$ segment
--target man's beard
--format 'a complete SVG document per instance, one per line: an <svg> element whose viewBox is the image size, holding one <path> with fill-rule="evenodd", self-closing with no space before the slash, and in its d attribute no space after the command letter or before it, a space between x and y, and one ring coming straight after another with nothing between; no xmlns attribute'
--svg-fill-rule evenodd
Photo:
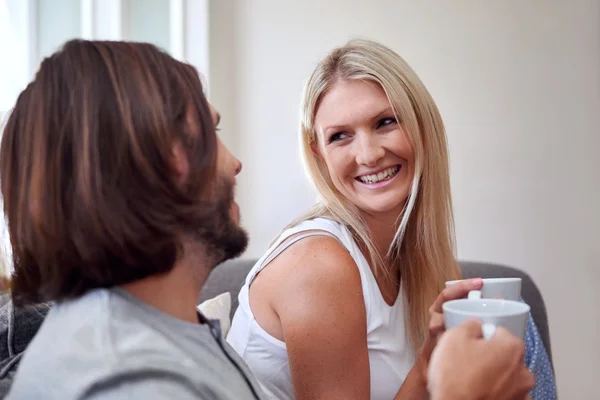
<svg viewBox="0 0 600 400"><path fill-rule="evenodd" d="M212 225L209 229L205 227L197 232L199 240L206 246L207 254L215 266L227 260L240 256L246 249L248 242L248 236L245 230L234 221L230 213L231 208L234 203L233 183L223 178L219 178L217 189L217 195L215 213Z"/></svg>

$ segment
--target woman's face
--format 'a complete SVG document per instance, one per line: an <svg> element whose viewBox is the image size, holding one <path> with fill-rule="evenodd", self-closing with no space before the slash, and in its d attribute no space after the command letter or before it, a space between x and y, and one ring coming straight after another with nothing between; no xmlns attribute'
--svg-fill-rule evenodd
<svg viewBox="0 0 600 400"><path fill-rule="evenodd" d="M373 82L358 80L339 80L323 97L315 117L315 125L319 145L314 150L325 162L334 185L346 199L368 214L373 215L385 213L399 215L409 194L414 172L414 161L412 148L402 126L396 121L392 108L384 91L379 85Z"/></svg>

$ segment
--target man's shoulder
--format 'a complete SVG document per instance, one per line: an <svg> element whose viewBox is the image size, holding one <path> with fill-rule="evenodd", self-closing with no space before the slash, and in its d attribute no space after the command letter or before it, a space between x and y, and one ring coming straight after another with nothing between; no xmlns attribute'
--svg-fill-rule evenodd
<svg viewBox="0 0 600 400"><path fill-rule="evenodd" d="M228 387L228 377L219 376L207 365L201 366L187 358L179 357L174 353L157 350L152 351L146 348L141 353L124 355L113 362L108 362L99 358L83 360L78 364L61 364L63 371L59 374L44 374L39 371L33 371L24 363L25 369L19 370L8 399L33 398L88 399L116 399L131 398L162 399L175 398L184 400L199 399L221 399L226 400L239 398L238 394Z"/></svg>
<svg viewBox="0 0 600 400"><path fill-rule="evenodd" d="M89 293L76 300L65 301L55 304L49 312L36 335L23 354L14 384L32 386L32 380L43 379L57 383L66 381L77 382L92 381L108 373L116 367L126 367L132 354L137 355L133 359L140 362L156 354L157 347L148 343L148 339L160 340L160 335L156 335L135 318L128 318L114 301L109 290L98 290Z"/></svg>
<svg viewBox="0 0 600 400"><path fill-rule="evenodd" d="M153 361L168 361L168 359L188 359L189 347L199 348L205 345L199 336L192 344L182 342L185 335L173 325L169 325L156 317L158 311L145 308L112 290L101 289L90 293L75 301L56 304L50 312L31 346L36 353L45 353L54 361L58 358L67 359L72 358L89 364L102 365L109 368ZM50 346L57 350L49 351Z"/></svg>
<svg viewBox="0 0 600 400"><path fill-rule="evenodd" d="M247 397L242 383L235 385L230 381L242 378L237 371L233 372L217 342L211 335L209 327L164 320L164 316L157 315L151 310L108 291L100 291L77 300L56 305L50 312L45 322L25 354L14 381L12 398L26 398L47 397L68 399L100 396L107 398L139 397L146 393L152 393L159 382L166 392L161 396L148 398L188 398L188 397L224 399Z"/></svg>
<svg viewBox="0 0 600 400"><path fill-rule="evenodd" d="M46 368L39 370L40 365L34 362L24 362L16 377L8 399L32 398L93 399L101 399L106 400L127 398L196 400L201 399L230 400L242 398L252 398L251 387L239 380L243 377L238 374L232 375L231 369L219 367L217 358L212 357L202 358L203 354L197 354L193 358L174 347L168 348L140 343L113 353L109 356L100 354L94 357L90 355L80 359L72 358L59 360L56 358L49 363L42 363Z"/></svg>

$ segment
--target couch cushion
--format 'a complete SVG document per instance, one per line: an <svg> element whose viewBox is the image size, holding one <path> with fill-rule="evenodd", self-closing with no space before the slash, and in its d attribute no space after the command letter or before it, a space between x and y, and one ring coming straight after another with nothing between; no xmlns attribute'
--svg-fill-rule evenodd
<svg viewBox="0 0 600 400"><path fill-rule="evenodd" d="M222 293L227 292L231 293L231 318L238 306L238 295L248 273L256 261L251 259L236 259L227 261L221 264L214 269L202 290L198 302L201 303Z"/></svg>
<svg viewBox="0 0 600 400"><path fill-rule="evenodd" d="M224 339L227 335L231 325L231 317L232 313L231 308L231 294L228 292L224 292L199 304L196 309L208 319L215 319L219 321L222 335Z"/></svg>

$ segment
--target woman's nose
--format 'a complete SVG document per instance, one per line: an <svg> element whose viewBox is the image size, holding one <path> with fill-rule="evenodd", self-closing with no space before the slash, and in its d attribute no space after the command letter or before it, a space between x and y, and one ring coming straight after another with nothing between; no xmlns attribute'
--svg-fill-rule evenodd
<svg viewBox="0 0 600 400"><path fill-rule="evenodd" d="M357 141L356 158L358 164L367 166L372 167L376 165L385 155L385 151L383 147L379 142L374 136L373 134L360 134Z"/></svg>

